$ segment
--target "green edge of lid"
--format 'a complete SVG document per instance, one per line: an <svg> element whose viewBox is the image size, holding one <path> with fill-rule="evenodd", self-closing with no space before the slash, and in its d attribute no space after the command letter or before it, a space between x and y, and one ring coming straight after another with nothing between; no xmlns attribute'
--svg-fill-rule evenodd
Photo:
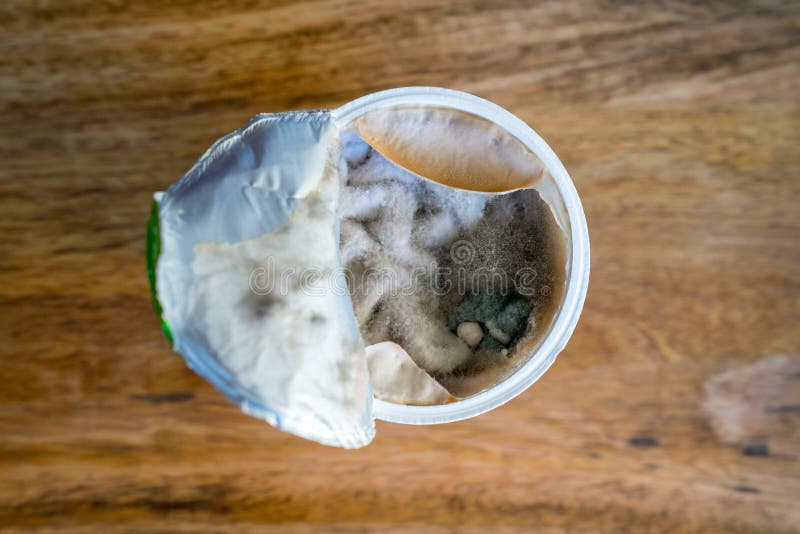
<svg viewBox="0 0 800 534"><path fill-rule="evenodd" d="M154 201L152 205L150 215L147 226L147 236L146 251L147 269L151 294L154 308L161 321L161 327L164 334L171 344L173 344L173 337L167 323L163 318L163 310L157 297L156 286L156 267L160 252L160 232L158 202Z"/></svg>

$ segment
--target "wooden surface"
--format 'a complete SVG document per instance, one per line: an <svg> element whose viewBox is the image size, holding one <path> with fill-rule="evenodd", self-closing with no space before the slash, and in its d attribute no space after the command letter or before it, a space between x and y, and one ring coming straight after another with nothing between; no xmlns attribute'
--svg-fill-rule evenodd
<svg viewBox="0 0 800 534"><path fill-rule="evenodd" d="M0 527L32 531L297 532L378 530L382 532L651 531L800 531L800 232L800 5L796 3L665 3L639 8L616 2L567 3L404 1L399 9L390 2L192 2L40 1L7 0L0 10ZM487 97L528 121L562 157L584 201L592 242L592 276L584 315L570 344L547 375L518 399L478 419L431 428L379 423L375 443L360 451L334 450L287 435L239 412L172 354L152 312L144 266L144 229L152 194L178 179L214 140L260 112L335 106L372 91L403 85L443 85ZM754 392L726 386L730 402L704 411L705 392L721 373L735 382L768 384ZM718 431L719 419L733 421L733 434Z"/></svg>

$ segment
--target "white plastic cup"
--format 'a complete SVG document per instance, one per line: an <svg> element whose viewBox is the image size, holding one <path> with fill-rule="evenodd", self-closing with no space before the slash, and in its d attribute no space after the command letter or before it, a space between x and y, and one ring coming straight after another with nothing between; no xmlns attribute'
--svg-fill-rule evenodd
<svg viewBox="0 0 800 534"><path fill-rule="evenodd" d="M556 189L554 198L549 199L554 215L566 234L567 245L565 287L561 304L546 335L532 356L512 374L486 390L471 397L444 405L418 406L400 404L374 399L373 409L376 419L397 423L422 425L445 423L471 418L494 409L522 393L545 373L565 346L575 328L582 310L588 286L590 259L588 228L580 200L571 178L555 153L539 135L523 121L506 110L484 99L459 91L433 87L404 87L374 93L354 100L333 111L337 124L343 129L368 111L400 105L417 105L450 108L477 115L498 125L514 136L538 156L548 169ZM553 200L562 205L553 206Z"/></svg>

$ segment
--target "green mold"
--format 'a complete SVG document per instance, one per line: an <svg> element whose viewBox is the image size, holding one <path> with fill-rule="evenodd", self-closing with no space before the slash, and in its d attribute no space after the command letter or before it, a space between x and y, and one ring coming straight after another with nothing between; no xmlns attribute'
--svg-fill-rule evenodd
<svg viewBox="0 0 800 534"><path fill-rule="evenodd" d="M482 292L468 295L453 311L448 318L448 326L451 331L455 332L459 324L466 321L480 322L485 335L478 349L500 349L508 346L501 343L488 334L488 323L508 334L511 340L509 345L514 343L525 331L532 308L530 301L517 293L505 294L501 292Z"/></svg>

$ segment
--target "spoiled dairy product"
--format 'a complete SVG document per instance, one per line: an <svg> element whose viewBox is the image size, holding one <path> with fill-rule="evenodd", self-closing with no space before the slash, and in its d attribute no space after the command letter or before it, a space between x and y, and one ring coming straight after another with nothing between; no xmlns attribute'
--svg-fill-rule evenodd
<svg viewBox="0 0 800 534"><path fill-rule="evenodd" d="M401 346L415 363L459 397L472 395L506 376L530 354L531 344L548 327L550 305L561 295L559 270L563 270L563 236L548 206L533 189L521 189L501 194L457 189L423 178L389 160L363 140L357 131L343 132L348 175L342 203L341 250L355 311L366 345L390 341Z"/></svg>

